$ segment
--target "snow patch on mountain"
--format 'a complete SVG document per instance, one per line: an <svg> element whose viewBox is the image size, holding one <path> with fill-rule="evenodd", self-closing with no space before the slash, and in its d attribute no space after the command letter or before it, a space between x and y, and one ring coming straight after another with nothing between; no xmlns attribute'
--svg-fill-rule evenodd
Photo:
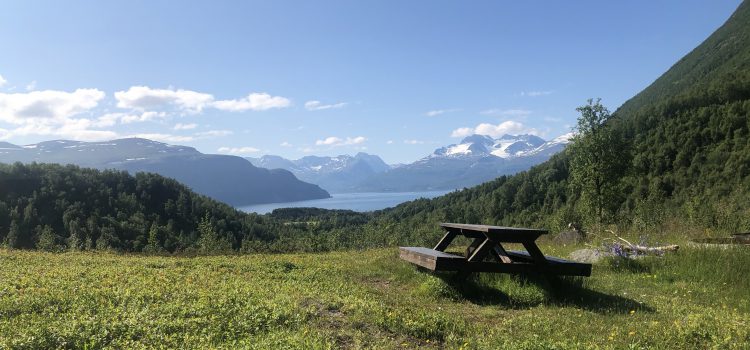
<svg viewBox="0 0 750 350"><path fill-rule="evenodd" d="M538 154L550 149L557 148L568 143L573 134L569 133L558 137L550 141L546 141L539 137L534 135L505 135L497 139L492 138L484 135L472 135L463 139L461 143L451 145L437 149L429 156L422 160L433 158L462 158L485 157L492 156L504 159L518 158Z"/></svg>
<svg viewBox="0 0 750 350"><path fill-rule="evenodd" d="M471 144L467 143L466 144L462 144L451 146L449 146L446 152L446 155L452 155L471 154L472 151L470 149Z"/></svg>

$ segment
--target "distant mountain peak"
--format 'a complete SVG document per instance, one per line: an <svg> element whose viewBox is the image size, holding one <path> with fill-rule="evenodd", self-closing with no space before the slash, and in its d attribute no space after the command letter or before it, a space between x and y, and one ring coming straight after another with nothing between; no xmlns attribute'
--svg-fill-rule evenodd
<svg viewBox="0 0 750 350"><path fill-rule="evenodd" d="M317 184L324 188L334 191L348 191L364 178L389 171L393 168L384 162L379 156L358 151L354 156L344 154L336 156L306 156L296 160L291 160L276 156L263 156L259 158L246 158L258 167L284 169L290 171L302 180Z"/></svg>
<svg viewBox="0 0 750 350"><path fill-rule="evenodd" d="M0 141L0 150L16 150L23 149L23 148L17 145L6 142L4 142Z"/></svg>
<svg viewBox="0 0 750 350"><path fill-rule="evenodd" d="M559 136L549 142L564 143L569 143L570 141L576 134L575 132L570 132Z"/></svg>
<svg viewBox="0 0 750 350"><path fill-rule="evenodd" d="M488 144L490 145L494 143L494 139L490 136L477 134L473 134L473 135L468 136L461 140L461 144L468 143L475 143Z"/></svg>
<svg viewBox="0 0 750 350"><path fill-rule="evenodd" d="M495 157L507 159L529 155L537 154L542 150L548 149L553 145L563 145L567 143L572 134L565 134L549 142L535 135L529 134L514 135L506 134L496 139L486 135L481 135L475 134L464 138L459 144L454 144L437 149L434 153L425 159L437 157L460 158Z"/></svg>

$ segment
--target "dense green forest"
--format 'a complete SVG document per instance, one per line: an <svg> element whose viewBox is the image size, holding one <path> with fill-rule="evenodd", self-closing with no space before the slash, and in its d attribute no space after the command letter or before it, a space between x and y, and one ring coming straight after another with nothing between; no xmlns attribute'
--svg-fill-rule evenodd
<svg viewBox="0 0 750 350"><path fill-rule="evenodd" d="M73 166L16 163L11 165L0 164L0 242L11 248L36 248L55 251L64 250L98 250L203 253L234 250L251 251L293 251L320 250L333 244L321 240L330 238L316 233L337 227L341 229L367 221L362 214L345 211L328 211L317 214L315 225L291 222L292 214L276 213L283 219L240 212L232 207L193 192L177 181L154 174L142 173L132 176L123 171L101 171Z"/></svg>

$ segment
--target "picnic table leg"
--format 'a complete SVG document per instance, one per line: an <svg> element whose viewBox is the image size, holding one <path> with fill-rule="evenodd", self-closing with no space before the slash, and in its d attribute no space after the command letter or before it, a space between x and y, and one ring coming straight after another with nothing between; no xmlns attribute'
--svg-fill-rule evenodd
<svg viewBox="0 0 750 350"><path fill-rule="evenodd" d="M484 237L479 237L474 239L470 246L466 250L466 257L467 261L480 261L491 251L492 243L488 238ZM465 280L473 273L470 271L463 270L465 271L458 271L455 277L459 280Z"/></svg>
<svg viewBox="0 0 750 350"><path fill-rule="evenodd" d="M534 260L536 264L547 264L547 261L544 255L538 247L534 242L522 242L523 245L529 254Z"/></svg>
<svg viewBox="0 0 750 350"><path fill-rule="evenodd" d="M433 249L439 251L443 251L447 248L457 235L457 232L453 230L448 230L446 233Z"/></svg>
<svg viewBox="0 0 750 350"><path fill-rule="evenodd" d="M470 245L466 248L466 252L465 257L468 259L476 250L485 239L485 238L481 237L483 238L475 238Z"/></svg>
<svg viewBox="0 0 750 350"><path fill-rule="evenodd" d="M478 239L482 241L479 245L467 259L470 262L479 262L483 260L499 243L493 241L488 238Z"/></svg>
<svg viewBox="0 0 750 350"><path fill-rule="evenodd" d="M504 249L500 243L496 243L498 244L493 248L492 252L495 257L499 262L506 263L512 263L513 261L509 255L508 255L506 250Z"/></svg>

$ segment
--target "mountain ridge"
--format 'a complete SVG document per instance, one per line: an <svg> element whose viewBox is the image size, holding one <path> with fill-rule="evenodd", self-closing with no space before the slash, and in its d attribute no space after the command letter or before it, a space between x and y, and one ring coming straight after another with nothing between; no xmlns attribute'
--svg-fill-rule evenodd
<svg viewBox="0 0 750 350"><path fill-rule="evenodd" d="M351 191L361 179L389 170L391 167L383 161L380 157L362 152L353 155L340 155L332 157L320 156L306 156L296 160L291 160L275 155L266 155L258 158L246 157L250 162L257 166L267 168L278 168L288 170L304 181L316 184L330 191L339 192Z"/></svg>
<svg viewBox="0 0 750 350"><path fill-rule="evenodd" d="M204 154L191 147L169 144L141 138L127 138L98 142L89 142L65 140L52 140L29 145L19 146L7 143L6 147L0 147L0 162L45 163L71 164L99 169L110 169L125 170L132 173L145 171L155 173L178 180L199 193L230 204L237 205L295 201L310 199L329 198L329 194L318 186L300 181L290 172L283 170L270 170L256 167L241 157L226 155Z"/></svg>
<svg viewBox="0 0 750 350"><path fill-rule="evenodd" d="M306 156L296 160L291 160L275 155L267 155L257 158L247 157L254 165L267 168L279 168L289 170L302 180L317 184L326 189L337 193L346 192L398 192L444 190L450 190L474 185L491 180L499 176L525 170L538 163L563 150L571 134L563 135L548 142L537 136L528 134L518 135L507 134L495 139L489 136L475 134L466 137L458 144L453 144L439 148L432 153L409 164L402 164L398 166L388 165L378 156L360 152L355 155L323 156Z"/></svg>

